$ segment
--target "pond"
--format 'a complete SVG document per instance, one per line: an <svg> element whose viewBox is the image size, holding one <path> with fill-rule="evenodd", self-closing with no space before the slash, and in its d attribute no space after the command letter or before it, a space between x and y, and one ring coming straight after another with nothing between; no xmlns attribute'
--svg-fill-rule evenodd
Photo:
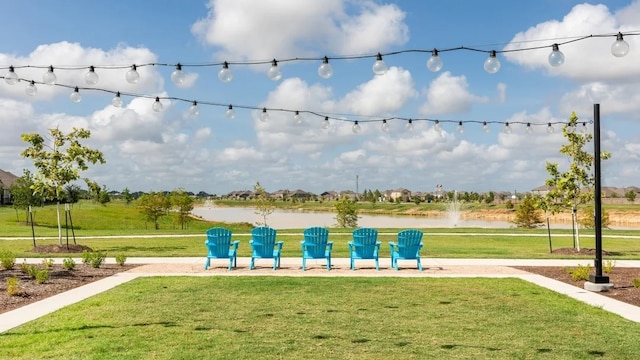
<svg viewBox="0 0 640 360"><path fill-rule="evenodd" d="M455 227L476 228L508 228L513 227L511 223L503 221L469 220L460 219L457 213L449 212L447 216L440 218L433 218L413 216L367 215L358 215L358 226L363 227L388 228L451 228ZM336 227L335 213L280 210L276 210L267 217L268 225L278 229L301 229L313 226ZM262 217L256 214L254 208L204 206L195 208L192 213L206 220L231 223L246 222L254 225L263 221Z"/></svg>

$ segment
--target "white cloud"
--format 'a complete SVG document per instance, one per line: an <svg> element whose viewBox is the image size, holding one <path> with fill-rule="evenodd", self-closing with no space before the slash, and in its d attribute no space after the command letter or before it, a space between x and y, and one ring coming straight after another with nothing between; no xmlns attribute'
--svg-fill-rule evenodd
<svg viewBox="0 0 640 360"><path fill-rule="evenodd" d="M484 103L488 101L488 98L474 95L469 92L469 85L464 75L460 76L452 76L450 72L446 71L432 81L428 89L424 91L426 97L426 101L422 106L420 110L421 114L429 115L463 113L470 111L474 103Z"/></svg>
<svg viewBox="0 0 640 360"><path fill-rule="evenodd" d="M395 67L391 67L384 75L376 76L369 81L361 85L356 89L347 94L340 103L341 107L354 114L366 116L385 114L390 114L402 108L412 98L416 96L416 92L414 88L414 82L410 72L401 68Z"/></svg>
<svg viewBox="0 0 640 360"><path fill-rule="evenodd" d="M349 4L357 14L351 16L344 13L344 0L263 0L258 2L250 0L210 0L208 15L192 25L192 33L206 43L220 48L216 53L217 57L224 60L266 60L291 56L316 55L323 51L330 53L359 53L383 50L394 45L404 44L408 39L408 28L404 21L405 14L394 4L377 4L371 1L360 1Z"/></svg>

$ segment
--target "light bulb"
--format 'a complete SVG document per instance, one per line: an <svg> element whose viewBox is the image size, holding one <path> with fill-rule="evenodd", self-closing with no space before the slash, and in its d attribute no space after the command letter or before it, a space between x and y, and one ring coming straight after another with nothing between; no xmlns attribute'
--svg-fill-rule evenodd
<svg viewBox="0 0 640 360"><path fill-rule="evenodd" d="M612 44L611 49L612 54L617 57L624 57L629 51L629 45L623 38L623 36L621 32L619 32L616 37L616 41Z"/></svg>
<svg viewBox="0 0 640 360"><path fill-rule="evenodd" d="M333 69L329 62L328 58L325 56L321 65L319 66L317 71L319 76L324 79L329 79L333 74Z"/></svg>
<svg viewBox="0 0 640 360"><path fill-rule="evenodd" d="M278 66L277 60L273 59L272 64L272 65L268 71L267 76L273 81L277 81L281 79L282 77L282 72Z"/></svg>
<svg viewBox="0 0 640 360"><path fill-rule="evenodd" d="M269 115L266 108L263 108L263 109L259 116L259 120L263 122L264 122L268 121L270 116Z"/></svg>
<svg viewBox="0 0 640 360"><path fill-rule="evenodd" d="M120 108L121 107L122 107L123 102L120 95L120 91L119 93L118 91L112 100L111 105L112 103L112 106Z"/></svg>
<svg viewBox="0 0 640 360"><path fill-rule="evenodd" d="M29 96L35 96L37 92L37 88L34 81L32 80L25 88L25 93Z"/></svg>
<svg viewBox="0 0 640 360"><path fill-rule="evenodd" d="M587 134L588 133L588 129L586 123L587 122L583 122L583 127L582 125L581 131L583 134Z"/></svg>
<svg viewBox="0 0 640 360"><path fill-rule="evenodd" d="M90 66L89 70L85 75L85 82L89 85L95 85L98 83L99 79L99 77L95 70L94 66Z"/></svg>
<svg viewBox="0 0 640 360"><path fill-rule="evenodd" d="M152 109L154 112L158 112L162 111L163 107L162 103L160 101L159 97L156 97L154 102L152 105Z"/></svg>
<svg viewBox="0 0 640 360"><path fill-rule="evenodd" d="M389 132L390 128L390 126L385 118L382 123L381 129L385 132Z"/></svg>
<svg viewBox="0 0 640 360"><path fill-rule="evenodd" d="M440 58L438 54L438 50L434 49L432 52L432 56L428 59L426 65L429 70L433 72L437 72L441 70L443 66L443 62L441 58Z"/></svg>
<svg viewBox="0 0 640 360"><path fill-rule="evenodd" d="M409 119L406 125L406 129L408 132L412 132L414 128L414 127L413 123L411 119Z"/></svg>
<svg viewBox="0 0 640 360"><path fill-rule="evenodd" d="M548 125L547 130L546 130L548 134L552 134L556 131L555 130L551 123L548 123Z"/></svg>
<svg viewBox="0 0 640 360"><path fill-rule="evenodd" d="M131 68L125 75L126 81L131 84L135 84L139 82L140 77L139 73L137 71L137 67L134 63Z"/></svg>
<svg viewBox="0 0 640 360"><path fill-rule="evenodd" d="M361 127L358 122L359 121L355 121L354 125L352 127L352 132L356 134L360 132L361 131Z"/></svg>
<svg viewBox="0 0 640 360"><path fill-rule="evenodd" d="M503 132L506 134L511 134L511 128L508 122L504 124Z"/></svg>
<svg viewBox="0 0 640 360"><path fill-rule="evenodd" d="M490 53L489 57L485 60L484 64L484 68L487 73L493 74L498 72L501 66L499 59L497 58L496 51L492 50Z"/></svg>
<svg viewBox="0 0 640 360"><path fill-rule="evenodd" d="M331 125L328 117L325 117L322 123L322 129L326 129L325 130L330 128L330 124Z"/></svg>
<svg viewBox="0 0 640 360"><path fill-rule="evenodd" d="M233 76L232 72L231 71L228 66L228 62L226 60L223 64L222 70L221 68L218 73L218 78L221 82L226 83L230 82L232 80Z"/></svg>
<svg viewBox="0 0 640 360"><path fill-rule="evenodd" d="M233 120L235 117L235 112L232 105L229 105L227 111L225 113L225 117L231 120Z"/></svg>
<svg viewBox="0 0 640 360"><path fill-rule="evenodd" d="M196 101L193 101L193 102L189 109L188 110L189 115L194 116L198 116L199 114L199 109Z"/></svg>
<svg viewBox="0 0 640 360"><path fill-rule="evenodd" d="M70 95L70 100L75 103L79 103L81 101L82 97L80 93L79 92L79 88L77 87L75 87L73 92Z"/></svg>
<svg viewBox="0 0 640 360"><path fill-rule="evenodd" d="M174 84L179 86L183 84L185 77L184 73L182 70L182 64L178 63L175 70L171 73L171 79Z"/></svg>
<svg viewBox="0 0 640 360"><path fill-rule="evenodd" d="M553 44L552 47L552 52L548 55L548 60L551 66L556 67L562 65L564 62L564 55L559 49L559 48L558 44Z"/></svg>
<svg viewBox="0 0 640 360"><path fill-rule="evenodd" d="M10 85L13 85L19 82L20 80L16 73L15 74L14 67L12 66L10 66L8 71L4 78L5 78L6 83Z"/></svg>
<svg viewBox="0 0 640 360"><path fill-rule="evenodd" d="M375 75L383 75L387 72L388 68L385 62L383 61L382 56L379 52L377 55L376 61L373 63L372 69Z"/></svg>
<svg viewBox="0 0 640 360"><path fill-rule="evenodd" d="M303 118L300 114L299 111L296 111L294 117L293 116L294 123L298 124L302 124L303 120Z"/></svg>
<svg viewBox="0 0 640 360"><path fill-rule="evenodd" d="M434 129L435 130L439 133L443 132L442 131L442 126L439 121L440 120L435 120Z"/></svg>
<svg viewBox="0 0 640 360"><path fill-rule="evenodd" d="M457 126L456 129L459 132L457 133L463 134L464 132L464 130L463 123L460 121Z"/></svg>
<svg viewBox="0 0 640 360"><path fill-rule="evenodd" d="M532 132L532 128L530 123L527 123L526 126L526 130L525 130L527 134L531 134Z"/></svg>
<svg viewBox="0 0 640 360"><path fill-rule="evenodd" d="M57 80L57 76L55 75L53 66L49 66L49 67L48 71L43 74L43 82L46 84L51 85L55 84L56 80Z"/></svg>
<svg viewBox="0 0 640 360"><path fill-rule="evenodd" d="M565 128L567 133L570 134L574 133L576 129L576 128L573 124L569 123L570 124L567 124Z"/></svg>
<svg viewBox="0 0 640 360"><path fill-rule="evenodd" d="M482 130L484 133L488 133L490 131L489 126L487 123L488 122L483 122L483 125Z"/></svg>

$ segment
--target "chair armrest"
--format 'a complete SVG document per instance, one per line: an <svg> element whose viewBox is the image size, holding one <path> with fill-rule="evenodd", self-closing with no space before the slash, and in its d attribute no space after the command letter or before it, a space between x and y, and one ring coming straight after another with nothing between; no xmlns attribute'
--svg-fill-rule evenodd
<svg viewBox="0 0 640 360"><path fill-rule="evenodd" d="M236 240L232 242L231 246L235 249L237 249L239 245L240 241L238 240Z"/></svg>
<svg viewBox="0 0 640 360"><path fill-rule="evenodd" d="M327 246L329 250L331 250L333 246L333 241L329 241L328 243L327 241Z"/></svg>
<svg viewBox="0 0 640 360"><path fill-rule="evenodd" d="M354 243L351 241L349 241L348 244L349 249L352 250L354 247Z"/></svg>
<svg viewBox="0 0 640 360"><path fill-rule="evenodd" d="M278 241L277 243L276 241L276 245L279 251L280 250L281 250L283 246L283 241Z"/></svg>

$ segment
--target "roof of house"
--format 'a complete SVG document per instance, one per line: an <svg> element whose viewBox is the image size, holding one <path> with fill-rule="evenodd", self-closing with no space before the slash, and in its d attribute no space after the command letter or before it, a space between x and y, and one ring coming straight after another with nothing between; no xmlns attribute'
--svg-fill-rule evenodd
<svg viewBox="0 0 640 360"><path fill-rule="evenodd" d="M0 169L0 179L1 187L8 188L19 178L17 176L9 172Z"/></svg>

